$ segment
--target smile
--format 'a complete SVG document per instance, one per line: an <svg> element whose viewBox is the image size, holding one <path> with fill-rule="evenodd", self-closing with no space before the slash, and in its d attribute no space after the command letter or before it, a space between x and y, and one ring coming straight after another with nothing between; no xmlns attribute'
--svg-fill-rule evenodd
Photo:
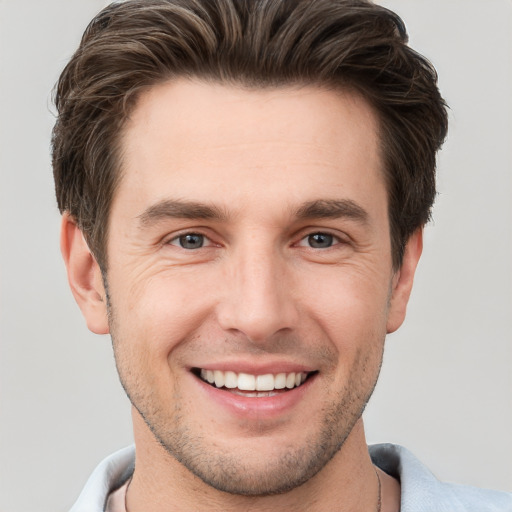
<svg viewBox="0 0 512 512"><path fill-rule="evenodd" d="M224 388L230 390L235 393L242 392L243 396L250 397L269 396L269 392L286 390L290 390L300 386L305 382L308 377L309 373L305 372L295 372L258 375L254 375L246 373L237 373L233 371L208 370L199 369L197 375L204 381L218 388Z"/></svg>

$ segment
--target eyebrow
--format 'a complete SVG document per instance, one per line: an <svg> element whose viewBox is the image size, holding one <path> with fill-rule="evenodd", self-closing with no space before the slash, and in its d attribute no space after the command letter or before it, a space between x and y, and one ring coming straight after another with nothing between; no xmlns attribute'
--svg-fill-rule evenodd
<svg viewBox="0 0 512 512"><path fill-rule="evenodd" d="M146 227L153 223L170 218L225 221L228 217L227 213L222 209L214 205L179 199L167 199L158 202L148 208L138 216L141 227ZM353 201L346 199L336 200L328 199L310 201L303 204L293 213L297 220L318 219L326 219L349 218L364 224L368 222L368 212Z"/></svg>
<svg viewBox="0 0 512 512"><path fill-rule="evenodd" d="M300 220L328 218L334 219L341 218L348 218L367 225L369 216L366 210L352 200L344 199L340 200L316 200L304 203L295 213L296 217Z"/></svg>
<svg viewBox="0 0 512 512"><path fill-rule="evenodd" d="M151 224L169 218L194 219L217 220L224 220L228 217L225 212L219 208L215 206L202 203L177 199L178 200L167 199L159 202L147 208L138 218L142 227L146 227Z"/></svg>

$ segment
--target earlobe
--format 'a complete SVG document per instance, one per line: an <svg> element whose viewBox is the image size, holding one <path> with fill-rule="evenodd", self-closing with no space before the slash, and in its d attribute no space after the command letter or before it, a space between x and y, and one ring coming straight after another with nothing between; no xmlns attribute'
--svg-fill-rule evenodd
<svg viewBox="0 0 512 512"><path fill-rule="evenodd" d="M88 328L96 334L105 334L109 333L106 296L100 268L89 248L82 234L75 221L65 212L62 217L60 245L67 271L69 285L86 321Z"/></svg>
<svg viewBox="0 0 512 512"><path fill-rule="evenodd" d="M392 285L387 325L387 334L391 333L397 330L402 324L405 318L407 306L412 288L415 272L422 252L423 244L423 229L421 228L412 234L407 243L405 248L403 260L400 269L396 271Z"/></svg>

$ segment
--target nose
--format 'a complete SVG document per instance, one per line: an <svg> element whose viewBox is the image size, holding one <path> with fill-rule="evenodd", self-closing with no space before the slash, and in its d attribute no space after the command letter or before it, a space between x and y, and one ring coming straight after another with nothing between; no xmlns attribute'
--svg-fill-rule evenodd
<svg viewBox="0 0 512 512"><path fill-rule="evenodd" d="M225 293L217 311L219 324L223 330L241 334L255 344L264 344L271 341L272 337L277 334L292 330L297 326L299 315L293 295L293 274L292 269L278 250L271 248L254 250L249 247L245 250L241 249L226 265L226 281L223 285Z"/></svg>

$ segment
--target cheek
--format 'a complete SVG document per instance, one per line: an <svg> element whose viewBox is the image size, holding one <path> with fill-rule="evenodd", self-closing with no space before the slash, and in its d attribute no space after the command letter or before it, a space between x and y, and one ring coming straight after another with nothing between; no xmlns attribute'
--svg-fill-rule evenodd
<svg viewBox="0 0 512 512"><path fill-rule="evenodd" d="M369 343L385 334L389 299L389 284L382 274L363 272L353 268L345 268L339 267L328 269L321 278L317 275L312 279L304 279L301 288L298 292L298 296L306 296L310 299L302 306L308 309L309 313L326 332L336 345L351 347L367 342Z"/></svg>
<svg viewBox="0 0 512 512"><path fill-rule="evenodd" d="M155 269L154 273L141 276L137 279L129 278L117 280L117 286L112 286L111 297L115 338L123 343L123 352L131 353L130 357L135 360L142 357L152 360L152 364L157 365L164 362L175 349L183 342L190 339L208 317L215 299L205 288L205 280L191 271L159 270Z"/></svg>

